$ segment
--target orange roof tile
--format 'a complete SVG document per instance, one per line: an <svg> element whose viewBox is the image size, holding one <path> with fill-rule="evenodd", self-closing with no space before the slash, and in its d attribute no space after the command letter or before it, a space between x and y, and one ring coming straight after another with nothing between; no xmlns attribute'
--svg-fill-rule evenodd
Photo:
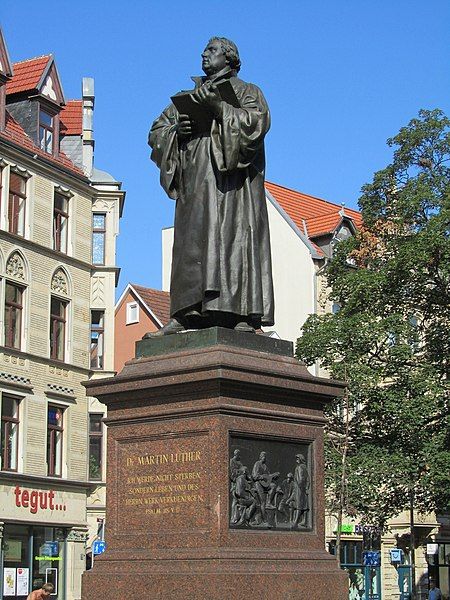
<svg viewBox="0 0 450 600"><path fill-rule="evenodd" d="M333 232L342 218L342 211L344 211L344 215L352 220L356 227L360 227L362 223L362 218L360 212L352 209L346 208L322 199L312 196L266 181L264 186L290 217L301 231L312 238L329 233Z"/></svg>
<svg viewBox="0 0 450 600"><path fill-rule="evenodd" d="M78 175L84 176L83 171L74 165L70 159L61 151L57 157L55 157L49 154L35 145L33 141L6 109L6 126L4 131L0 132L0 136L17 144L23 148L32 152L56 164L63 166Z"/></svg>
<svg viewBox="0 0 450 600"><path fill-rule="evenodd" d="M148 307L161 322L163 325L167 323L170 317L170 296L168 292L144 287L139 285L130 284L139 295Z"/></svg>
<svg viewBox="0 0 450 600"><path fill-rule="evenodd" d="M13 65L14 77L6 84L6 92L8 95L32 90L36 89L39 82L45 69L52 57L52 55L46 55L15 63Z"/></svg>
<svg viewBox="0 0 450 600"><path fill-rule="evenodd" d="M60 131L62 135L82 135L82 123L83 117L82 104L82 100L69 100L64 108L60 111Z"/></svg>

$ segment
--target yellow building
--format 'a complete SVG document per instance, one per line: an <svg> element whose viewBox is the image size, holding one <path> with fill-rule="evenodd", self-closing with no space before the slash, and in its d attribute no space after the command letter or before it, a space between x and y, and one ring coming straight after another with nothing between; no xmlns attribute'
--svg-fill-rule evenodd
<svg viewBox="0 0 450 600"><path fill-rule="evenodd" d="M103 405L86 396L82 381L113 374L114 318L114 293L118 272L115 263L115 243L124 197L120 182L93 166L92 114L94 105L93 79L83 79L83 100L66 102L56 65L51 55L11 64L3 37L0 32L0 397L1 419L0 532L2 536L0 582L1 598L22 598L48 580L55 585L54 599L69 600L80 598L81 575L86 563L86 541L93 540L104 520Z"/></svg>

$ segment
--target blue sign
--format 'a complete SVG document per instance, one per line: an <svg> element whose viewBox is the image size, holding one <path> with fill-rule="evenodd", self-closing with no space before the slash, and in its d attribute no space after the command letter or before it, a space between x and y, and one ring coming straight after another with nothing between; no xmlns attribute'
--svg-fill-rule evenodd
<svg viewBox="0 0 450 600"><path fill-rule="evenodd" d="M106 549L106 542L102 540L97 540L93 542L92 550L94 555L98 555L103 553Z"/></svg>
<svg viewBox="0 0 450 600"><path fill-rule="evenodd" d="M46 541L43 545L41 549L41 553L45 556L55 557L59 555L59 545L58 541Z"/></svg>
<svg viewBox="0 0 450 600"><path fill-rule="evenodd" d="M403 563L403 550L398 548L395 548L390 550L390 562L394 564L394 563L398 563L399 564Z"/></svg>
<svg viewBox="0 0 450 600"><path fill-rule="evenodd" d="M381 562L381 552L379 551L365 551L363 554L363 565L366 566L380 566Z"/></svg>

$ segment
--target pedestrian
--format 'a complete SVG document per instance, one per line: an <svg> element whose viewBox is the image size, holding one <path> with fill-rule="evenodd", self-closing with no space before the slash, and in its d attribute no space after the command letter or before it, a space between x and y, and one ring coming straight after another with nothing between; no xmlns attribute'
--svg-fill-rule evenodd
<svg viewBox="0 0 450 600"><path fill-rule="evenodd" d="M436 583L435 580L430 578L429 583L429 589L428 600L442 600L442 594L439 588L436 587Z"/></svg>
<svg viewBox="0 0 450 600"><path fill-rule="evenodd" d="M53 584L49 583L44 583L41 588L33 591L28 595L27 600L43 600L49 598L49 596L53 593L54 589L54 588Z"/></svg>

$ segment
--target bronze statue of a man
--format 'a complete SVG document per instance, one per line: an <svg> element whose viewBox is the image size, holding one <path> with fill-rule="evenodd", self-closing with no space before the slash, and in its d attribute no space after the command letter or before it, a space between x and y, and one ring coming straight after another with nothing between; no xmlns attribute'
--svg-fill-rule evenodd
<svg viewBox="0 0 450 600"><path fill-rule="evenodd" d="M191 328L195 329L217 325L252 332L261 325L273 325L274 311L269 230L264 188L264 171L265 167L264 138L270 126L269 108L259 88L238 78L240 60L236 44L224 38L211 38L202 54L202 66L205 76L193 78L196 87L192 94L195 103L210 116L211 125L200 131L192 116L179 113L171 103L154 122L149 134L149 143L152 149L151 159L159 166L161 184L168 196L176 201L174 238L170 292L170 321L156 335L165 335ZM237 106L223 100L219 87L228 80L237 100Z"/></svg>

